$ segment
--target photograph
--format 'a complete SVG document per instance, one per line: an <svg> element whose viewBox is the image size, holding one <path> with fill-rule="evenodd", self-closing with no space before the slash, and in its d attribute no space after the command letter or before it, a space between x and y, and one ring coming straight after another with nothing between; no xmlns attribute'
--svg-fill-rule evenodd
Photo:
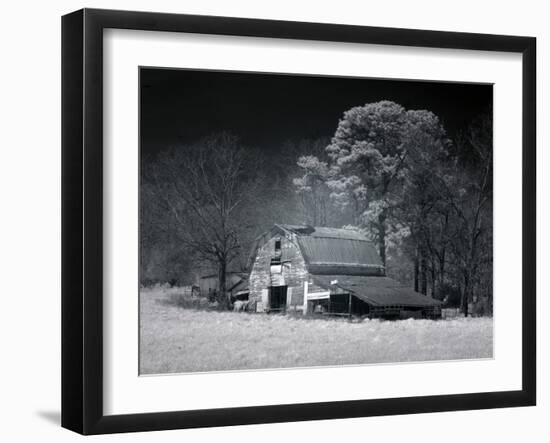
<svg viewBox="0 0 550 443"><path fill-rule="evenodd" d="M275 73L187 69L139 66L139 375L152 375L440 361L493 359L493 84Z"/></svg>

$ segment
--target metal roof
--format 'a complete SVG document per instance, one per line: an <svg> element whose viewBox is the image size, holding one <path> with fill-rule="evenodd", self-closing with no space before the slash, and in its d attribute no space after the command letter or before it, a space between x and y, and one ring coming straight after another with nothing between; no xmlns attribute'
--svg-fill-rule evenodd
<svg viewBox="0 0 550 443"><path fill-rule="evenodd" d="M279 224L278 226L299 236L306 236L316 238L324 238L343 239L365 241L369 242L369 240L361 233L355 230L341 228L319 227L315 227L307 225L295 225Z"/></svg>
<svg viewBox="0 0 550 443"><path fill-rule="evenodd" d="M382 262L373 244L364 235L357 231L346 229L289 225L276 225L279 227L294 234L306 262L309 272L313 274L332 274L337 273L355 275L378 275L383 267Z"/></svg>
<svg viewBox="0 0 550 443"><path fill-rule="evenodd" d="M299 244L307 264L335 264L357 266L383 266L381 260L372 244L367 241L350 240L346 239L324 238L302 236L297 238Z"/></svg>
<svg viewBox="0 0 550 443"><path fill-rule="evenodd" d="M316 284L327 289L336 287L352 293L358 298L373 306L391 306L418 307L439 306L441 302L430 297L421 294L409 288L390 278L386 277L338 275L312 275L313 279ZM337 282L333 284L330 282Z"/></svg>

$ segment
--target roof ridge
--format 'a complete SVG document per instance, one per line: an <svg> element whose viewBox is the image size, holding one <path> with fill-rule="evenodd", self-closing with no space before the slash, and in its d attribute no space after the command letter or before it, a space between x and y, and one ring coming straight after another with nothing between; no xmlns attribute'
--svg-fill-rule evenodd
<svg viewBox="0 0 550 443"><path fill-rule="evenodd" d="M321 226L316 227L308 225L298 225L280 224L276 223L272 226L300 237L305 237L322 238L340 240L354 240L372 243L374 242L368 238L365 233L354 229L340 228ZM304 230L311 230L311 232L301 232L302 228ZM339 236L338 233L346 235L346 237ZM331 235L331 230L334 233Z"/></svg>
<svg viewBox="0 0 550 443"><path fill-rule="evenodd" d="M282 224L278 223L273 224L284 228L292 228L290 227L299 228L297 227L303 228L324 229L339 230L353 232L362 233L359 231L354 229L350 229L341 227L319 226L307 225L306 224L300 225L295 225L283 223Z"/></svg>
<svg viewBox="0 0 550 443"><path fill-rule="evenodd" d="M343 240L360 241L364 242L373 243L373 241L365 237L364 239L360 238L349 238L335 237L327 236L317 237L314 235L308 234L302 235L304 237L320 238L327 239Z"/></svg>

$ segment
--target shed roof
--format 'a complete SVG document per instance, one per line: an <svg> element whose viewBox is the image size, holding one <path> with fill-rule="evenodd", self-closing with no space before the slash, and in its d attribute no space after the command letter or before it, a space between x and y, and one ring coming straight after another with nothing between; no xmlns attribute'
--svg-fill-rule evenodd
<svg viewBox="0 0 550 443"><path fill-rule="evenodd" d="M358 298L373 306L393 306L397 305L409 307L417 307L440 306L441 302L430 297L421 294L404 286L391 278L378 276L336 275L314 275L313 279L316 284L327 289L333 286L339 287L343 290L348 291ZM334 281L334 286L330 283Z"/></svg>

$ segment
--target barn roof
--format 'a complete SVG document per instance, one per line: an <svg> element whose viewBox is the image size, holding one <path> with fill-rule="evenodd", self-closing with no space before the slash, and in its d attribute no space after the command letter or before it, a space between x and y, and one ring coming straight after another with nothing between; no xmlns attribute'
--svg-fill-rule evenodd
<svg viewBox="0 0 550 443"><path fill-rule="evenodd" d="M313 238L323 238L342 239L364 241L369 241L365 236L356 230L340 228L320 227L314 227L306 225L292 225L283 224L279 225L276 225L299 236L305 236Z"/></svg>
<svg viewBox="0 0 550 443"><path fill-rule="evenodd" d="M421 294L404 286L398 282L390 278L381 276L333 275L312 275L313 279L315 283L324 288L329 289L335 286L345 291L348 291L358 298L373 306L395 306L416 307L437 306L441 305L441 302L430 297Z"/></svg>
<svg viewBox="0 0 550 443"><path fill-rule="evenodd" d="M346 229L290 225L277 225L278 227L295 235L297 241L305 260L309 272L313 274L331 274L368 275L378 275L383 274L383 264L373 244L364 235L357 231Z"/></svg>

